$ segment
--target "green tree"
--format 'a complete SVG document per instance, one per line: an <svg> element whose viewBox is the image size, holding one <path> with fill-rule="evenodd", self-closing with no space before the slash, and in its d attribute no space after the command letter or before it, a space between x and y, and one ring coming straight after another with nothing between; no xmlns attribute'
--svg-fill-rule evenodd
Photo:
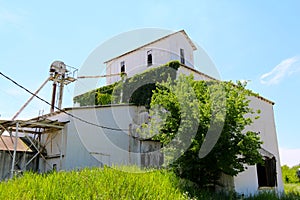
<svg viewBox="0 0 300 200"><path fill-rule="evenodd" d="M180 75L177 80L168 79L166 82L158 83L151 100L151 112L150 129L157 134L153 138L162 142L167 162L180 177L191 180L202 187L211 184L217 184L222 173L233 176L245 170L245 164L252 165L262 161L262 157L258 151L262 143L257 133L250 131L244 132L245 128L252 123L252 118L257 115L249 106L249 101L247 97L254 94L245 88L246 85L239 83L236 85L231 82L209 81L195 81L192 76ZM176 156L180 157L176 161L168 158ZM163 113L168 113L161 118L160 117Z"/></svg>
<svg viewBox="0 0 300 200"><path fill-rule="evenodd" d="M300 169L300 165L298 165L291 167L291 168L286 165L285 165L281 167L282 171L282 177L285 183L300 183L300 181L298 177L297 178L297 173L296 173L298 169L299 167Z"/></svg>

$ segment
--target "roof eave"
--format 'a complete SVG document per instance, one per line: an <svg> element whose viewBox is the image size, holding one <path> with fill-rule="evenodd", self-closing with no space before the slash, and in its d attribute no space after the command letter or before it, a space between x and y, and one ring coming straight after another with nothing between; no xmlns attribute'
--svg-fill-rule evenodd
<svg viewBox="0 0 300 200"><path fill-rule="evenodd" d="M130 51L124 53L120 55L110 59L104 62L104 64L106 64L111 61L119 58L129 54L145 47L155 43L159 41L163 40L173 35L180 33L182 33L188 41L194 51L198 49L197 48L196 46L184 30L181 30L170 34L157 39L153 41L141 46Z"/></svg>

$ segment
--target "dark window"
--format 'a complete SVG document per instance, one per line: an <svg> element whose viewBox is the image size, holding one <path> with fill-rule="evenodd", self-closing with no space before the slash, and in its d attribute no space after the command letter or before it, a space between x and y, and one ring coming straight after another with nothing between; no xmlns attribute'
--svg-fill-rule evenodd
<svg viewBox="0 0 300 200"><path fill-rule="evenodd" d="M57 164L53 164L53 171L57 171Z"/></svg>
<svg viewBox="0 0 300 200"><path fill-rule="evenodd" d="M121 73L125 73L125 61L122 61L120 64L121 69Z"/></svg>
<svg viewBox="0 0 300 200"><path fill-rule="evenodd" d="M265 158L263 166L262 164L257 164L257 169L258 183L259 187L273 187L277 186L277 179L276 166L276 162L275 157L271 158Z"/></svg>
<svg viewBox="0 0 300 200"><path fill-rule="evenodd" d="M185 64L184 49L180 49L180 62L183 64Z"/></svg>
<svg viewBox="0 0 300 200"><path fill-rule="evenodd" d="M147 51L147 65L150 66L151 66L153 61L152 60L152 50L148 50L150 51Z"/></svg>

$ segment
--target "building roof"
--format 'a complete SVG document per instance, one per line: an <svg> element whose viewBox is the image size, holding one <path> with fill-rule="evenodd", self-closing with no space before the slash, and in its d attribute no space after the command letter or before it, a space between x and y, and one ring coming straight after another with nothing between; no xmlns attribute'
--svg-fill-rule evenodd
<svg viewBox="0 0 300 200"><path fill-rule="evenodd" d="M0 139L0 151L14 151L14 145L15 139L14 137L6 136L2 135ZM19 138L17 138L17 144L16 151L23 152L34 152Z"/></svg>
<svg viewBox="0 0 300 200"><path fill-rule="evenodd" d="M197 48L196 46L184 30L180 30L180 31L175 32L157 39L151 42L139 47L125 53L111 59L104 62L105 63L107 63L115 59L119 58L136 51L145 47L152 44L165 39L171 36L179 33L183 34L190 44L192 46L193 50L196 50ZM199 71L188 66L184 65L181 64L182 67L185 67L203 76L204 77L208 78L210 80L218 80L206 74ZM257 98L262 100L273 105L275 104L274 102L263 97L259 95L258 94Z"/></svg>
<svg viewBox="0 0 300 200"><path fill-rule="evenodd" d="M54 112L45 114L40 117L47 119L45 118L48 118L54 116L55 116L62 113L62 114L66 114L64 113L66 112L74 110L91 109L103 108L110 107L116 107L133 106L137 106L131 103L127 104L123 103L125 104L121 103L123 104L115 104L99 105L88 106L72 107L68 107L61 110L58 110Z"/></svg>
<svg viewBox="0 0 300 200"><path fill-rule="evenodd" d="M104 62L105 64L115 59L119 58L136 51L141 49L145 47L155 43L159 41L163 40L169 37L179 33L183 34L191 46L192 46L193 50L197 50L197 47L196 46L184 30L181 30L170 34L157 39L153 41L139 47L127 52L120 55L116 57L110 59Z"/></svg>
<svg viewBox="0 0 300 200"><path fill-rule="evenodd" d="M0 149L2 151L14 151L14 146L15 138L16 137L12 136L1 135L4 131L10 132L15 134L18 129L18 132L22 134L27 133L36 134L41 134L50 131L55 131L63 129L65 124L69 122L64 122L54 121L47 119L42 119L36 118L38 119L26 120L0 120ZM17 137L17 144L16 151L23 152L33 152L31 148L30 147L26 145L26 138Z"/></svg>
<svg viewBox="0 0 300 200"><path fill-rule="evenodd" d="M182 67L183 67L187 68L192 71L202 76L207 78L207 79L211 80L220 81L210 76L195 69L185 65L181 64L179 65ZM266 98L259 95L255 95L255 97L270 104L274 105L275 103L272 101Z"/></svg>
<svg viewBox="0 0 300 200"><path fill-rule="evenodd" d="M40 134L46 131L59 130L63 129L65 124L69 122L65 122L53 121L48 119L44 119L34 118L36 119L28 120L0 120L0 131L9 131L16 132L17 127L16 127L18 123L19 131L21 133L25 132L28 133L40 133Z"/></svg>

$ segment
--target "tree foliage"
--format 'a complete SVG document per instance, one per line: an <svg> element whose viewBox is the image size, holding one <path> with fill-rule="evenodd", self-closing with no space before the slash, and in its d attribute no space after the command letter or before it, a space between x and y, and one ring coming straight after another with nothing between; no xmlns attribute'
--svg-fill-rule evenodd
<svg viewBox="0 0 300 200"><path fill-rule="evenodd" d="M171 147L172 150L182 151L179 158L170 165L179 176L190 180L196 183L200 186L204 186L211 183L217 184L221 174L224 173L233 176L245 170L245 164L252 165L262 161L262 157L258 151L262 143L257 133L249 131L245 132L245 128L250 125L257 114L249 106L249 101L247 97L254 94L246 89L244 84L238 83L236 85L231 82L209 81L196 81L191 77L180 75L176 81L169 79L165 82L157 84L157 89L153 91L154 93L151 100L151 108L160 107L160 111L168 114L161 123L156 123L158 116L153 116L150 123L153 129L159 129L159 133L153 138L161 141L164 147L168 147L169 144L176 141ZM203 157L199 156L202 151L204 151ZM165 148L167 152L169 148Z"/></svg>
<svg viewBox="0 0 300 200"><path fill-rule="evenodd" d="M112 99L112 94L114 89L118 83L113 83L113 84L101 87L96 89L74 97L74 100L73 98L74 103L79 103L81 107L82 106L87 106L102 105L106 105L111 103Z"/></svg>
<svg viewBox="0 0 300 200"><path fill-rule="evenodd" d="M180 63L177 61L172 61L163 65L153 68L151 68L143 72L144 73L137 74L132 77L125 79L117 84L114 90L113 95L113 103L132 103L136 105L141 105L149 107L151 99L152 94L152 90L155 90L156 84L160 82L165 81L171 76L174 80L177 74L177 70L180 66Z"/></svg>
<svg viewBox="0 0 300 200"><path fill-rule="evenodd" d="M122 73L121 77L121 81L116 82L110 85L104 86L77 96L73 98L74 103L78 103L82 106L86 106L103 105L110 104L131 103L137 105L141 105L149 107L151 99L152 94L152 90L155 90L157 81L158 82L166 81L169 76L173 79L176 79L177 71L181 64L177 61L171 61L165 64L154 68L150 68L142 73L134 75L133 77L127 78Z"/></svg>
<svg viewBox="0 0 300 200"><path fill-rule="evenodd" d="M300 167L300 163L299 165L294 166L290 168L289 166L285 165L281 167L282 171L282 177L285 183L300 183L300 179L297 176L297 171Z"/></svg>

